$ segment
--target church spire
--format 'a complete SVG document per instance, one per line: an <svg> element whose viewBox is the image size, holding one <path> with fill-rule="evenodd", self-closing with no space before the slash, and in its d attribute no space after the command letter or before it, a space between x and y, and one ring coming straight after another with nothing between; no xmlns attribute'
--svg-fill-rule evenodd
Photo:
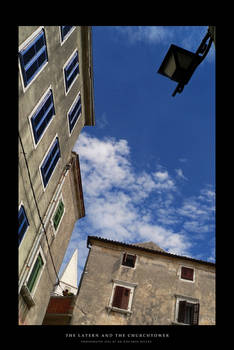
<svg viewBox="0 0 234 350"><path fill-rule="evenodd" d="M54 294L59 295L63 295L62 291L68 290L68 292L72 293L75 295L77 293L78 273L77 265L78 259L78 249L75 249L75 250L70 260L65 267L63 272L60 278L60 284L55 288L54 293Z"/></svg>

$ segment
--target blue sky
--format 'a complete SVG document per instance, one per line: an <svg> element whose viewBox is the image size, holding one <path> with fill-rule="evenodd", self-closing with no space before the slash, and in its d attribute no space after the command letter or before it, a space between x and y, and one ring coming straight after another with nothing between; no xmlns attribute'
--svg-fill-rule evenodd
<svg viewBox="0 0 234 350"><path fill-rule="evenodd" d="M202 260L215 261L215 51L213 43L208 55L195 72L182 93L172 97L176 83L158 74L157 71L170 45L174 44L195 52L207 31L207 26L170 26L166 27L156 26L93 26L94 103L96 127L84 127L74 148L79 155L86 212L86 216L76 223L64 261L61 267L61 272L74 251L78 247L79 280L88 251L86 247L87 235L94 235L128 243L153 241L168 252L190 256Z"/></svg>

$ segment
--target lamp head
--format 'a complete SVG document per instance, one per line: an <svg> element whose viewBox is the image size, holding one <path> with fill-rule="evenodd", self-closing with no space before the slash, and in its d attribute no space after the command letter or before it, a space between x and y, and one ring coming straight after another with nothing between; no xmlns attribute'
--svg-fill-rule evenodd
<svg viewBox="0 0 234 350"><path fill-rule="evenodd" d="M187 84L193 73L195 69L200 62L200 56L199 56L192 52L172 44L169 49L159 69L158 68L158 73L167 77L174 81L180 83Z"/></svg>

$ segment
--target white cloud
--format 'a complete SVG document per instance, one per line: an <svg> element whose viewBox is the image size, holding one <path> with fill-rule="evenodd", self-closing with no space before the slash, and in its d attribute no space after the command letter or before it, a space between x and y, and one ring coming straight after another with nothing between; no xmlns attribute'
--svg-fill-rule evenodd
<svg viewBox="0 0 234 350"><path fill-rule="evenodd" d="M131 182L131 174L127 157L129 153L129 149L126 141L122 140L116 141L112 139L101 140L89 137L88 134L83 133L79 138L79 153L84 161L82 164L82 170L85 175L83 178L83 182L88 196L98 196L113 187L111 186L126 186L127 183Z"/></svg>
<svg viewBox="0 0 234 350"><path fill-rule="evenodd" d="M185 163L189 160L186 158L179 158L178 160L183 163Z"/></svg>
<svg viewBox="0 0 234 350"><path fill-rule="evenodd" d="M207 31L208 26L114 26L115 33L119 34L122 40L123 37L128 43L133 44L143 43L151 45L162 44L168 47L172 43L190 51L195 52L199 46ZM206 58L202 63L209 62L209 63L214 62L215 58L215 49L213 43Z"/></svg>
<svg viewBox="0 0 234 350"><path fill-rule="evenodd" d="M186 231L194 232L199 233L205 233L209 231L209 226L207 225L202 224L198 221L196 220L192 220L190 221L186 221L183 226ZM195 237L203 238L204 236L202 235L201 236L197 236Z"/></svg>
<svg viewBox="0 0 234 350"><path fill-rule="evenodd" d="M188 248L190 248L191 244L185 235L175 233L171 230L167 230L161 226L154 224L141 224L139 228L139 232L140 238L144 238L142 239L148 241L153 241L157 242L158 245L169 252L176 254L180 254L183 252L184 255L186 255L188 251Z"/></svg>
<svg viewBox="0 0 234 350"><path fill-rule="evenodd" d="M169 252L181 255L191 255L192 242L196 239L205 239L208 230L213 228L214 224L214 199L212 187L203 188L198 195L190 198L183 197L178 188L179 183L167 170L157 164L155 171L146 171L136 172L131 162L130 149L126 140L117 140L113 138L99 139L91 136L83 131L73 149L79 154L86 213L86 217L77 222L70 245L74 248L78 241L80 270L87 254L85 246L87 235L95 235L114 240L130 243L148 241L153 241L161 247ZM180 177L184 174L179 172ZM197 235L195 239L194 233Z"/></svg>
<svg viewBox="0 0 234 350"><path fill-rule="evenodd" d="M173 180L169 175L167 171L158 171L154 173L153 174L153 175L156 181L156 188L159 190L175 190L175 184Z"/></svg>
<svg viewBox="0 0 234 350"><path fill-rule="evenodd" d="M170 29L170 27L156 26L118 26L114 27L117 32L123 36L125 36L128 41L132 44L134 44L140 42L145 42L149 44L156 44L165 41L166 39L169 40L173 37L173 33Z"/></svg>
<svg viewBox="0 0 234 350"><path fill-rule="evenodd" d="M159 180L161 182L167 181L169 177L168 173L167 171L161 172L163 171L158 171L154 173L155 178Z"/></svg>
<svg viewBox="0 0 234 350"><path fill-rule="evenodd" d="M175 171L177 175L177 177L184 180L188 180L187 177L184 176L182 169L178 168L180 169L175 169Z"/></svg>
<svg viewBox="0 0 234 350"><path fill-rule="evenodd" d="M107 119L106 114L104 111L97 119L96 123L96 127L99 129L104 129L107 125L108 127L109 123Z"/></svg>
<svg viewBox="0 0 234 350"><path fill-rule="evenodd" d="M200 216L207 213L206 212L200 208L200 204L191 200L187 200L182 207L178 209L178 213L183 216L187 217L191 219L196 219Z"/></svg>

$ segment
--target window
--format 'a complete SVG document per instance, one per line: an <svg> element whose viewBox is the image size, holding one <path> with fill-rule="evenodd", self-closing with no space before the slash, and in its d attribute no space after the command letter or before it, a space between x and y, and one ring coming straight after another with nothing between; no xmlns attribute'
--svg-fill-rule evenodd
<svg viewBox="0 0 234 350"><path fill-rule="evenodd" d="M113 299L112 304L113 307L117 307L118 308L127 310L128 308L129 300L131 289L119 286L116 286L115 288L114 295Z"/></svg>
<svg viewBox="0 0 234 350"><path fill-rule="evenodd" d="M71 135L71 133L75 125L77 120L81 113L81 98L80 93L79 93L77 98L76 99L69 112L68 113L69 131Z"/></svg>
<svg viewBox="0 0 234 350"><path fill-rule="evenodd" d="M122 265L134 268L135 266L136 259L136 255L133 255L126 253L123 254Z"/></svg>
<svg viewBox="0 0 234 350"><path fill-rule="evenodd" d="M61 36L61 40L62 42L68 37L72 30L73 27L74 29L74 26L60 26Z"/></svg>
<svg viewBox="0 0 234 350"><path fill-rule="evenodd" d="M134 291L137 284L135 283L117 280L113 280L114 283L113 286L112 294L109 302L109 306L106 308L109 310L116 311L122 313L127 313L131 314L132 313L131 309L132 305Z"/></svg>
<svg viewBox="0 0 234 350"><path fill-rule="evenodd" d="M46 187L51 177L56 166L61 155L60 154L59 141L57 136L51 147L49 151L40 168L43 181L44 188Z"/></svg>
<svg viewBox="0 0 234 350"><path fill-rule="evenodd" d="M40 272L42 272L42 268L44 264L41 254L39 253L37 258L34 264L28 280L27 283L27 287L31 293L35 285L39 278Z"/></svg>
<svg viewBox="0 0 234 350"><path fill-rule="evenodd" d="M26 232L29 225L29 223L26 215L25 210L23 205L22 204L18 213L18 244L19 246Z"/></svg>
<svg viewBox="0 0 234 350"><path fill-rule="evenodd" d="M19 52L19 56L24 85L26 88L33 79L41 70L48 60L45 35L44 29L43 29Z"/></svg>
<svg viewBox="0 0 234 350"><path fill-rule="evenodd" d="M65 86L65 90L67 94L68 92L79 73L79 66L78 55L78 51L76 51L68 62L64 68Z"/></svg>
<svg viewBox="0 0 234 350"><path fill-rule="evenodd" d="M54 215L53 218L53 224L55 231L56 231L58 227L64 212L64 204L61 198L60 200Z"/></svg>
<svg viewBox="0 0 234 350"><path fill-rule="evenodd" d="M194 281L194 269L183 266L181 268L181 279L189 280L190 281Z"/></svg>
<svg viewBox="0 0 234 350"><path fill-rule="evenodd" d="M178 309L177 318L177 322L190 325L198 325L199 317L199 303L189 302L186 300L179 300L178 303Z"/></svg>
<svg viewBox="0 0 234 350"><path fill-rule="evenodd" d="M35 112L31 118L31 122L34 138L35 144L37 144L41 138L45 130L55 113L53 98L52 92L51 88L39 105Z"/></svg>

